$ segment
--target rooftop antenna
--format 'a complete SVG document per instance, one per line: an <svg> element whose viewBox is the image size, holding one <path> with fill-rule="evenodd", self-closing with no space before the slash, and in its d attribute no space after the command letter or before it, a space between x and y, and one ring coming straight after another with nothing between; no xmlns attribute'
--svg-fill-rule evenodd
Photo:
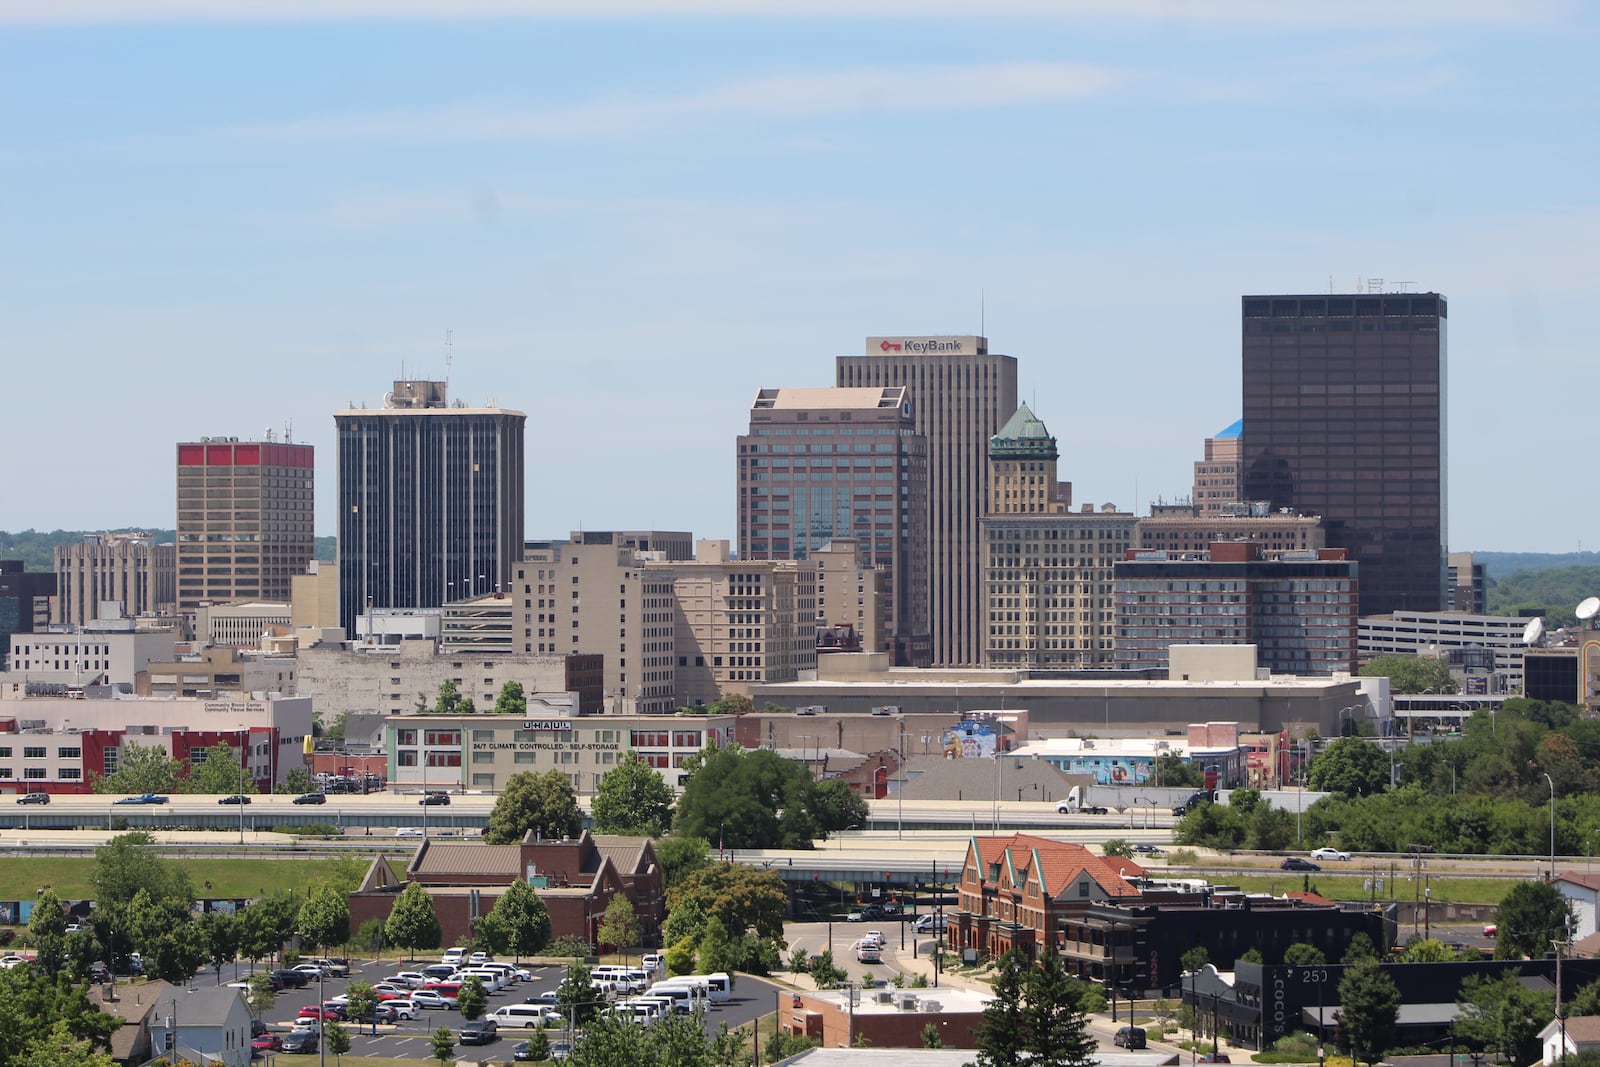
<svg viewBox="0 0 1600 1067"><path fill-rule="evenodd" d="M292 427L293 429L292 416L286 420L284 432L284 443L292 443Z"/></svg>
<svg viewBox="0 0 1600 1067"><path fill-rule="evenodd" d="M451 373L452 357L452 339L453 331L448 328L446 332L445 355L445 395L448 396L449 385L449 381Z"/></svg>
<svg viewBox="0 0 1600 1067"><path fill-rule="evenodd" d="M980 336L985 336L986 322L986 291L980 288Z"/></svg>

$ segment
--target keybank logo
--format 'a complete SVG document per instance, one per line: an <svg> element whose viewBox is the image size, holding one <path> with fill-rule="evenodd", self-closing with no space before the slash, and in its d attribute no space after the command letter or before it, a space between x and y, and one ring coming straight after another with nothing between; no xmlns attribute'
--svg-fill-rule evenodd
<svg viewBox="0 0 1600 1067"><path fill-rule="evenodd" d="M885 340L880 342L880 349L885 352L899 352L924 353L947 352L959 353L965 349L961 340L948 340L926 339L924 340L906 340L898 342Z"/></svg>

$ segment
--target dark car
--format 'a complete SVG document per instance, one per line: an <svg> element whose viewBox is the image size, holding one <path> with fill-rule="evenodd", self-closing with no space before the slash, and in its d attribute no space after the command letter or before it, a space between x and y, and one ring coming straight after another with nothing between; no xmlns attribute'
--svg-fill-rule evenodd
<svg viewBox="0 0 1600 1067"><path fill-rule="evenodd" d="M282 1040L280 1048L283 1053L298 1053L302 1054L315 1053L318 1049L319 1042L318 1035L315 1031L307 1030L303 1031L293 1031Z"/></svg>
<svg viewBox="0 0 1600 1067"><path fill-rule="evenodd" d="M235 794L219 798L218 803L224 805L247 805L251 803L250 797L242 794Z"/></svg>
<svg viewBox="0 0 1600 1067"><path fill-rule="evenodd" d="M308 983L308 976L304 973L289 969L280 969L272 972L273 976L280 982L282 988L305 988Z"/></svg>
<svg viewBox="0 0 1600 1067"><path fill-rule="evenodd" d="M95 962L90 965L88 975L88 979L91 984L101 984L110 981L110 973L108 968L103 962Z"/></svg>
<svg viewBox="0 0 1600 1067"><path fill-rule="evenodd" d="M521 1041L514 1046L512 1052L512 1059L515 1061L530 1061L535 1059L532 1041Z"/></svg>
<svg viewBox="0 0 1600 1067"><path fill-rule="evenodd" d="M1119 1047L1131 1050L1147 1048L1147 1036L1144 1028L1133 1026L1125 1026L1118 1030L1114 1036L1114 1044Z"/></svg>
<svg viewBox="0 0 1600 1067"><path fill-rule="evenodd" d="M262 1036L268 1033L269 1029L265 1021L258 1019L251 1019L251 1038L254 1039Z"/></svg>
<svg viewBox="0 0 1600 1067"><path fill-rule="evenodd" d="M1166 854L1166 850L1154 845L1140 843L1134 846L1135 853L1151 855L1162 855Z"/></svg>
<svg viewBox="0 0 1600 1067"><path fill-rule="evenodd" d="M492 1043L498 1039L497 1024L492 1020L485 1020L469 1022L463 1025L459 1035L459 1042L463 1045L475 1044L480 1045Z"/></svg>
<svg viewBox="0 0 1600 1067"><path fill-rule="evenodd" d="M1285 858L1280 864L1280 870L1312 872L1322 871L1320 865L1299 857L1291 856Z"/></svg>
<svg viewBox="0 0 1600 1067"><path fill-rule="evenodd" d="M150 793L124 797L112 802L116 804L126 804L143 805L166 804L168 800L168 796Z"/></svg>
<svg viewBox="0 0 1600 1067"><path fill-rule="evenodd" d="M43 792L34 792L21 795L17 798L17 803L35 805L50 803L50 794Z"/></svg>
<svg viewBox="0 0 1600 1067"><path fill-rule="evenodd" d="M320 792L313 792L294 797L293 804L309 804L320 805L326 803L326 798L324 794Z"/></svg>
<svg viewBox="0 0 1600 1067"><path fill-rule="evenodd" d="M419 800L419 804L424 806L445 805L450 805L450 799L447 793L432 793L424 796Z"/></svg>
<svg viewBox="0 0 1600 1067"><path fill-rule="evenodd" d="M1217 1052L1203 1054L1200 1058L1198 1062L1212 1064L1226 1064L1231 1063L1230 1057L1227 1053Z"/></svg>

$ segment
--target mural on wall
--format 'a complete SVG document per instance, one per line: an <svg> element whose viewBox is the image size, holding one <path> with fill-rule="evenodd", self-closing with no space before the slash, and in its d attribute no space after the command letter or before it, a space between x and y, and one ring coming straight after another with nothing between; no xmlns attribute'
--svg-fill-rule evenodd
<svg viewBox="0 0 1600 1067"><path fill-rule="evenodd" d="M993 727L985 723L972 720L964 720L942 733L941 741L944 757L948 759L967 758L984 758L996 756L997 734Z"/></svg>

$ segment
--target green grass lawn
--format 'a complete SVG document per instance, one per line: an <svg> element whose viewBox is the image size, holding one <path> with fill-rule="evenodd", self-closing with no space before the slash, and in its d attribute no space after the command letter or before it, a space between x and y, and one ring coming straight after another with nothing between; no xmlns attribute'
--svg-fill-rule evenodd
<svg viewBox="0 0 1600 1067"><path fill-rule="evenodd" d="M196 896L252 898L287 888L304 886L320 880L336 869L337 859L296 857L281 860L253 858L182 859L173 861L188 871ZM92 897L91 881L94 859L69 857L13 857L0 864L0 900L25 900L33 898L42 887L49 886L61 899L86 899ZM371 857L361 856L363 867Z"/></svg>
<svg viewBox="0 0 1600 1067"><path fill-rule="evenodd" d="M1432 877L1427 881L1433 902L1497 904L1516 883L1512 879L1497 878L1475 879L1468 877ZM1345 875L1331 874L1326 870L1310 874L1310 884L1313 890L1330 899L1342 901L1370 900L1372 894L1362 885L1367 874ZM1252 892L1268 892L1276 895L1304 890L1306 877L1300 873L1283 873L1218 878ZM1396 872L1392 891L1395 899L1413 899L1414 884L1405 871ZM1388 872L1383 871L1384 888L1378 895L1379 902L1387 901L1392 895Z"/></svg>

